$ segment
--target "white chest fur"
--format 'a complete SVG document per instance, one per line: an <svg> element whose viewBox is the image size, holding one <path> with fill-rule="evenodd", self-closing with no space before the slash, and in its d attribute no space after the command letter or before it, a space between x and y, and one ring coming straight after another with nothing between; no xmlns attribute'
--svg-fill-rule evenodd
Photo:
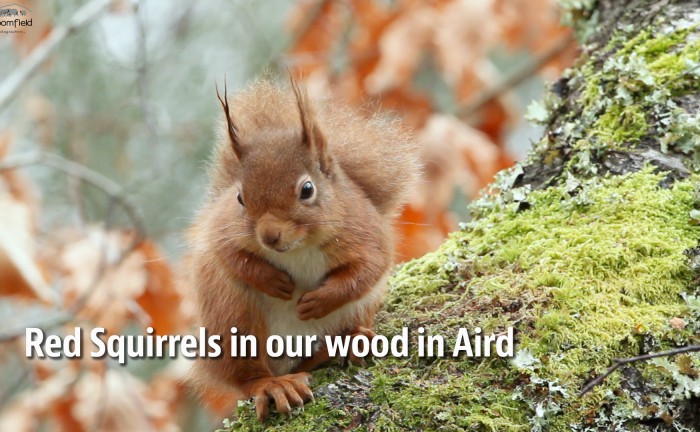
<svg viewBox="0 0 700 432"><path fill-rule="evenodd" d="M318 287L322 279L328 270L325 256L319 248L315 247L306 247L283 253L276 253L272 252L267 258L275 264L275 266L284 270L291 276L295 283L298 291L309 291Z"/></svg>
<svg viewBox="0 0 700 432"><path fill-rule="evenodd" d="M292 278L296 286L292 300L284 300L266 296L265 301L268 310L266 314L268 318L268 330L270 334L285 336L290 335L323 335L328 329L328 317L318 320L313 319L305 321L299 319L296 309L298 300L304 293L318 288L328 270L324 254L317 248L305 248L285 253L277 254L268 257L276 266L286 271Z"/></svg>
<svg viewBox="0 0 700 432"><path fill-rule="evenodd" d="M346 305L322 318L303 321L298 318L297 309L297 301L304 293L315 289L319 287L328 270L325 255L317 248L304 248L293 251L266 257L277 267L286 271L292 278L297 285L292 300L285 300L264 296L263 305L268 322L268 331L270 335L291 336L299 335L304 336L316 335L320 342L325 336L342 330L354 321L358 311L363 309L366 303L376 302L376 296L382 293L372 293L359 301ZM271 359L271 366L276 374L288 373L300 360L283 357L277 359Z"/></svg>

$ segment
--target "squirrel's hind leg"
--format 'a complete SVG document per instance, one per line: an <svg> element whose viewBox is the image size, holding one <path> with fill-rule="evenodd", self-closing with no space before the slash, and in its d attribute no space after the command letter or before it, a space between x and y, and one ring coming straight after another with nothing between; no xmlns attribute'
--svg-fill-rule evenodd
<svg viewBox="0 0 700 432"><path fill-rule="evenodd" d="M322 344L318 351L312 356L301 361L292 371L292 373L303 372L309 372L324 366L332 360L325 344ZM349 337L350 339L349 343L352 344L352 339L359 336L365 336L370 344L374 337L376 337L376 333L368 327L357 326L347 331L340 337ZM345 364L350 363L360 366L364 366L365 364L364 358L359 357L350 352L344 360Z"/></svg>
<svg viewBox="0 0 700 432"><path fill-rule="evenodd" d="M350 336L350 344L352 344L352 339L361 336L365 336L370 344L377 335L372 329L367 327L357 326L346 333ZM345 359L346 365L348 362L358 366L365 366L365 357L359 357L354 354L351 349L348 355Z"/></svg>

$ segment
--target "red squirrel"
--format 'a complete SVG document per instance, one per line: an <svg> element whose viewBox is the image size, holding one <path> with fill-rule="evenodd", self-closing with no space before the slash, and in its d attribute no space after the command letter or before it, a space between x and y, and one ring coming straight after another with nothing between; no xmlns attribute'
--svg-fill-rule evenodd
<svg viewBox="0 0 700 432"><path fill-rule="evenodd" d="M223 119L209 172L211 189L189 233L192 257L188 274L195 289L200 324L212 335L221 335L222 357L198 360L193 378L204 391L214 385L223 385L234 391L237 399L254 398L258 419L266 418L271 400L282 414L312 399L308 371L330 359L322 345L312 357L304 359L270 358L264 351L268 335L317 335L319 342L327 335L373 336L373 320L385 297L387 276L392 265L394 253L393 223L416 181L420 170L416 144L397 121L376 116L368 119L353 110L328 101L314 101L292 80L286 87L263 78L231 98L217 94L223 111ZM255 335L258 345L257 358L231 356L230 329L236 326L238 335Z"/></svg>

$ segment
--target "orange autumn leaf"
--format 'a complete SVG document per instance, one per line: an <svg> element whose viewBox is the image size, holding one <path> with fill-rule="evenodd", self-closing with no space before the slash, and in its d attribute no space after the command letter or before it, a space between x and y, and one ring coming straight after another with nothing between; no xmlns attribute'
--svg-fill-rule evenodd
<svg viewBox="0 0 700 432"><path fill-rule="evenodd" d="M148 388L145 392L145 396L150 399L160 401L166 404L169 412L177 412L182 406L182 404L187 402L187 398L190 394L191 390L185 383L190 373L191 361L183 358L179 358L169 364L152 377L148 384ZM154 419L155 428L163 428L170 419L162 416ZM224 415L229 413L221 413Z"/></svg>
<svg viewBox="0 0 700 432"><path fill-rule="evenodd" d="M503 136L505 131L512 125L517 115L513 103L509 102L508 96L502 96L491 100L484 104L472 120L472 126L486 134L493 142L502 147Z"/></svg>
<svg viewBox="0 0 700 432"><path fill-rule="evenodd" d="M304 76L324 66L328 62L332 47L339 36L342 28L342 2L325 0L317 1L301 1L291 12L289 20L290 33L296 37L288 51L291 65L299 76Z"/></svg>
<svg viewBox="0 0 700 432"><path fill-rule="evenodd" d="M423 52L428 46L433 36L436 13L429 5L419 5L400 16L388 26L377 43L380 54L380 59L375 69L364 80L364 87L369 94L379 94L397 88L404 87L412 77L423 56Z"/></svg>
<svg viewBox="0 0 700 432"><path fill-rule="evenodd" d="M434 249L441 244L447 234L456 228L456 221L449 209L454 199L455 185L459 185L466 195L475 196L481 185L488 183L493 175L501 166L501 151L485 134L470 127L456 118L448 115L433 114L427 121L417 138L422 150L421 157L424 167L424 181L416 191L410 205L405 208L396 227L399 233L399 239L397 243L398 255L400 259L408 259L420 256Z"/></svg>
<svg viewBox="0 0 700 432"><path fill-rule="evenodd" d="M443 242L446 235L455 229L457 225L454 217L451 213L444 211L434 212L430 209L413 205L408 205L403 210L395 226L397 233L397 261L402 262L422 256L427 252L434 250Z"/></svg>
<svg viewBox="0 0 700 432"><path fill-rule="evenodd" d="M75 397L72 392L63 395L54 402L51 408L50 415L51 416L50 421L54 426L54 430L62 432L82 432L87 431L82 423L74 416L72 408L75 403Z"/></svg>
<svg viewBox="0 0 700 432"><path fill-rule="evenodd" d="M469 126L453 116L438 114L434 114L428 121L425 127L418 136L423 149L424 162L428 166L427 173L430 190L424 192L431 202L429 206L447 208L452 200L449 189L453 185L459 185L471 196L475 196L480 188L489 183L496 172L501 169L500 162L501 151L486 134ZM466 173L473 174L465 178ZM437 183L443 186L436 187Z"/></svg>
<svg viewBox="0 0 700 432"><path fill-rule="evenodd" d="M496 20L493 0L483 0L479 1L454 1L448 4L441 10L436 18L434 40L435 54L440 68L446 80L453 88L462 87L458 95L458 100L464 100L466 96L476 93L487 81L485 76L481 73L485 63L489 62L488 53L499 41L500 29ZM465 83L472 83L472 87L466 92Z"/></svg>
<svg viewBox="0 0 700 432"><path fill-rule="evenodd" d="M511 50L521 50L525 49L532 52L536 57L551 47L553 43L571 34L572 29L561 24L559 6L557 0L496 0L496 7L498 23L502 30L503 41ZM565 50L547 63L540 71L547 79L554 79L564 69L573 63L578 54L578 49L575 43L571 43Z"/></svg>
<svg viewBox="0 0 700 432"><path fill-rule="evenodd" d="M2 170L0 174L0 295L10 295L38 299L48 303L53 302L55 296L50 287L36 256L36 230L35 223L38 204L31 184L22 176L14 170ZM0 139L0 161L4 159L9 150L11 138L9 134L1 134Z"/></svg>
<svg viewBox="0 0 700 432"><path fill-rule="evenodd" d="M58 258L58 264L65 282L65 296L69 303L85 302L78 315L84 318L94 320L96 326L105 327L109 333L117 333L133 315L133 307L134 299L143 293L146 285L147 275L143 265L144 257L139 251L129 250L134 237L128 233L116 231L107 232L99 227L91 227L86 231L85 235L65 244Z"/></svg>
<svg viewBox="0 0 700 432"><path fill-rule="evenodd" d="M359 83L363 83L368 75L375 69L380 57L379 40L391 24L399 15L398 11L380 3L361 0L352 0L350 4L355 20L354 37L349 41L347 49L350 65L349 69L355 76Z"/></svg>
<svg viewBox="0 0 700 432"><path fill-rule="evenodd" d="M152 326L158 334L172 334L182 330L188 325L188 320L184 319L181 309L182 296L176 289L172 271L156 246L151 241L143 241L138 248L144 257L144 266L147 276L146 287L142 294L135 298L137 302L150 318Z"/></svg>
<svg viewBox="0 0 700 432"><path fill-rule="evenodd" d="M423 126L433 109L431 101L428 96L422 93L408 89L400 88L383 93L379 98L380 105L383 110L401 113L406 127L417 129Z"/></svg>
<svg viewBox="0 0 700 432"><path fill-rule="evenodd" d="M26 204L9 197L0 197L0 239L0 295L15 295L39 299L45 302L53 302L55 296L50 288L36 259L35 252L36 245L31 220L31 212Z"/></svg>

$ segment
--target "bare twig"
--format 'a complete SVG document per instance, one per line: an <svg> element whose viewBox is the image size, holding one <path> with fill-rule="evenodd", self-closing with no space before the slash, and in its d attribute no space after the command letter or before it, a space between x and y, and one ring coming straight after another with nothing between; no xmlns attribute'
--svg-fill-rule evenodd
<svg viewBox="0 0 700 432"><path fill-rule="evenodd" d="M136 233L136 242L140 241L145 235L145 226L136 205L132 202L121 186L102 174L83 165L54 154L33 152L9 157L0 162L0 171L19 168L31 165L41 165L50 167L89 184L104 192L110 199L120 205L130 220Z"/></svg>
<svg viewBox="0 0 700 432"><path fill-rule="evenodd" d="M96 17L110 4L111 0L92 0L75 12L65 25L54 28L44 41L40 44L25 58L23 62L10 73L0 85L0 111L4 110L22 86L37 70L49 57L60 44L70 35L91 21Z"/></svg>
<svg viewBox="0 0 700 432"><path fill-rule="evenodd" d="M643 355L627 358L613 360L614 363L604 374L597 377L584 386L584 387L579 394L579 397L583 396L599 384L603 383L606 378L619 368L626 364L656 358L676 355L691 352L700 352L700 345L690 345L685 347L662 352Z"/></svg>
<svg viewBox="0 0 700 432"><path fill-rule="evenodd" d="M533 75L547 63L553 59L573 43L574 39L573 35L571 34L559 39L548 49L540 55L530 60L524 67L505 79L495 86L481 93L458 109L456 114L461 118L466 119L476 113L487 104L506 92L515 87Z"/></svg>
<svg viewBox="0 0 700 432"><path fill-rule="evenodd" d="M156 117L154 117L155 107L150 98L149 62L147 42L146 25L142 13L141 7L138 7L135 13L135 17L138 33L138 64L136 68L139 100L140 105L147 130L153 145L156 149L157 155L154 159L158 165L158 172L153 175L159 175L162 170L163 151L157 125Z"/></svg>

